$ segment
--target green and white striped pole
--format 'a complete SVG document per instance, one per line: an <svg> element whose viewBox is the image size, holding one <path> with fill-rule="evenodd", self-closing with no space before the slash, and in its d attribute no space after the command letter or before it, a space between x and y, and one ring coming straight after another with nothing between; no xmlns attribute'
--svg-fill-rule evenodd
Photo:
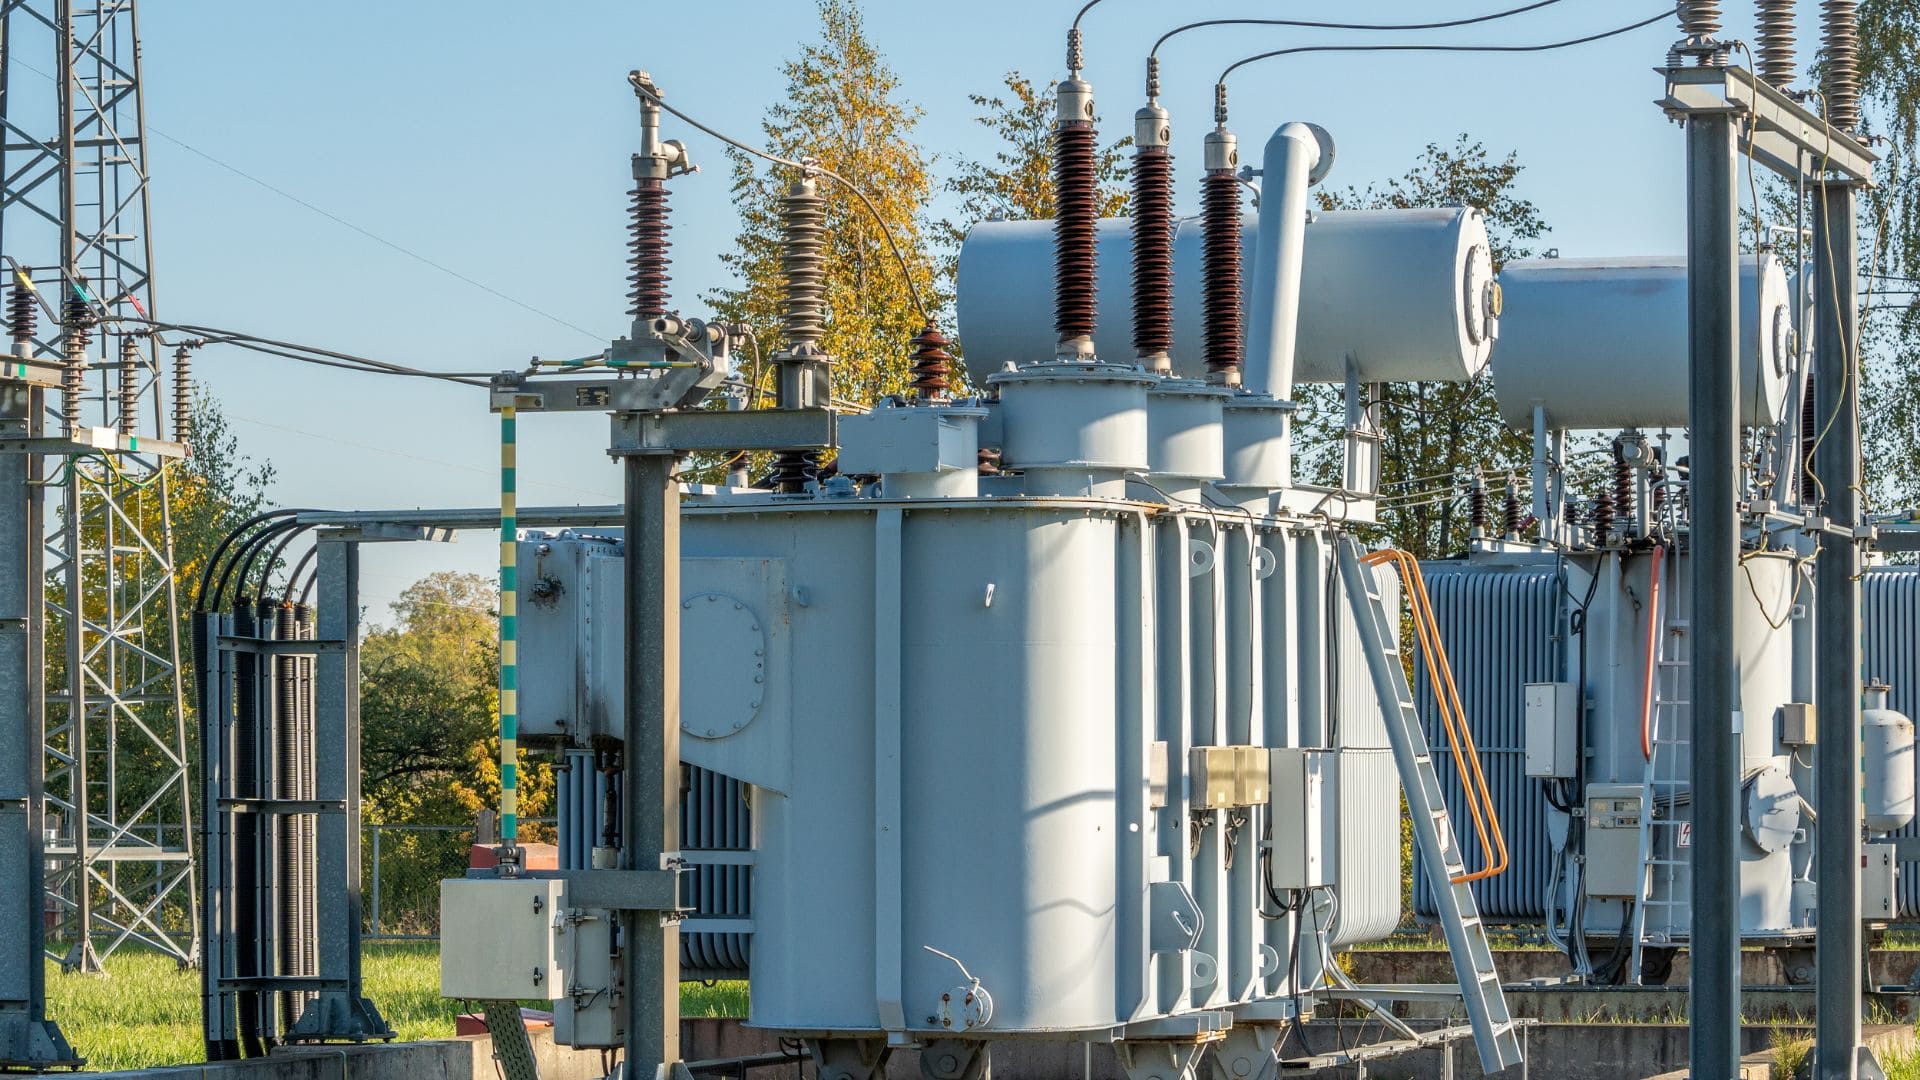
<svg viewBox="0 0 1920 1080"><path fill-rule="evenodd" d="M510 876L518 870L517 829L517 559L516 408L503 405L501 412L499 683L500 799L500 865L503 873Z"/></svg>

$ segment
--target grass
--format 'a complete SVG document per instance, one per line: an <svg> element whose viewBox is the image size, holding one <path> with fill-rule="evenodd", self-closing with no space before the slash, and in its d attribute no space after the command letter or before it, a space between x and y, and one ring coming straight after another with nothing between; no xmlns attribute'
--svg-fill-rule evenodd
<svg viewBox="0 0 1920 1080"><path fill-rule="evenodd" d="M148 953L120 951L108 959L106 976L69 975L50 964L47 978L48 1012L92 1070L107 1071L203 1061L199 973L179 967L173 960ZM402 1041L451 1037L463 1003L439 997L437 943L370 943L363 952L364 989ZM744 1017L748 995L745 982L721 982L710 985L691 983L682 986L683 1017Z"/></svg>
<svg viewBox="0 0 1920 1080"><path fill-rule="evenodd" d="M1812 1049L1812 1041L1799 1032L1789 1030L1778 1024L1770 1025L1769 1043L1773 1058L1775 1080L1788 1080L1796 1075L1809 1057Z"/></svg>
<svg viewBox="0 0 1920 1080"><path fill-rule="evenodd" d="M1882 1067L1890 1080L1920 1080L1920 1043L1909 1042L1890 1051L1881 1060Z"/></svg>

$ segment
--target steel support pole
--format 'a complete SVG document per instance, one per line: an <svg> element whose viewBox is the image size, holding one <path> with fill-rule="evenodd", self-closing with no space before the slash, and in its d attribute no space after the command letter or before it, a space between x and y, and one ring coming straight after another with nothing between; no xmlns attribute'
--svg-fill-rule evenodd
<svg viewBox="0 0 1920 1080"><path fill-rule="evenodd" d="M1696 1080L1731 1080L1740 1075L1740 822L1741 741L1734 683L1734 592L1740 540L1737 506L1739 473L1738 372L1738 239L1735 123L1729 112L1694 112L1686 119L1688 220L1688 298L1691 563L1691 691L1692 896L1690 1065Z"/></svg>
<svg viewBox="0 0 1920 1080"><path fill-rule="evenodd" d="M627 707L624 725L622 821L620 867L629 870L661 870L678 855L680 822L680 513L675 454L636 453L625 456L625 686ZM626 1080L663 1080L673 1074L681 1058L679 1031L680 936L677 923L652 911L629 911L621 913L626 997Z"/></svg>
<svg viewBox="0 0 1920 1080"><path fill-rule="evenodd" d="M56 1024L45 1019L43 797L44 687L41 645L36 623L44 601L44 538L37 456L0 453L0 1066L46 1067L70 1062L73 1056ZM0 382L0 435L31 438L42 434L43 392L21 382Z"/></svg>
<svg viewBox="0 0 1920 1080"><path fill-rule="evenodd" d="M322 533L317 540L318 607L316 637L340 646L321 650L316 657L313 774L314 798L339 807L316 815L313 864L317 882L315 912L318 975L329 982L308 1003L286 1038L289 1042L356 1041L391 1037L393 1033L372 1002L363 996L361 941L363 919L361 829L361 751L359 641L361 632L359 537Z"/></svg>
<svg viewBox="0 0 1920 1080"><path fill-rule="evenodd" d="M349 980L352 994L359 992L361 900L357 821L359 706L358 638L360 633L359 544L323 534L318 541L318 636L348 643L342 651L321 654L317 665L315 755L316 799L346 801L351 812L323 815L318 822L316 860L319 881L327 883L318 897L318 932L321 972L328 977Z"/></svg>
<svg viewBox="0 0 1920 1080"><path fill-rule="evenodd" d="M1857 544L1823 535L1815 562L1817 592L1814 629L1816 732L1815 763L1817 825L1816 1077L1852 1080L1861 1041L1862 931L1858 891L1862 838L1860 794L1861 599L1860 594L1861 553ZM1815 186L1814 238L1815 343L1813 377L1816 414L1813 466L1824 514L1838 527L1853 528L1860 516L1858 384L1856 188L1847 182Z"/></svg>

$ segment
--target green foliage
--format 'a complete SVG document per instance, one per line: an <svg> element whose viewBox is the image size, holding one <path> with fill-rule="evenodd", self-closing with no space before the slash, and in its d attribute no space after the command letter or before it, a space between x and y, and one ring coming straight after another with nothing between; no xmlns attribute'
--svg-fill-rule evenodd
<svg viewBox="0 0 1920 1080"><path fill-rule="evenodd" d="M1867 192L1862 216L1863 254L1866 272L1882 275L1868 280L1868 304L1862 320L1863 352L1862 409L1869 498L1907 508L1920 505L1920 306L1913 279L1920 278L1920 69L1920 3L1915 0L1864 0L1859 9L1860 67L1866 123L1886 139L1876 171L1876 186Z"/></svg>
<svg viewBox="0 0 1920 1080"><path fill-rule="evenodd" d="M362 643L363 794L369 822L455 824L471 821L478 811L496 806L500 789L497 759L497 592L490 577L442 570L411 584L392 606L394 625L373 630ZM550 804L553 780L550 764L527 759L523 750L519 771L520 813L526 817L539 816Z"/></svg>
<svg viewBox="0 0 1920 1080"><path fill-rule="evenodd" d="M1380 418L1383 491L1400 495L1446 486L1480 466L1488 471L1497 494L1500 473L1529 466L1531 453L1530 433L1511 431L1499 419L1490 373L1468 383L1421 382L1384 384L1376 401ZM1497 159L1463 133L1451 147L1429 144L1406 175L1383 183L1318 193L1321 209L1408 208L1469 205L1480 208L1486 216L1495 268L1534 253L1529 244L1547 234L1547 224L1534 204L1515 193L1522 167L1513 153ZM1300 473L1311 482L1338 485L1346 414L1341 386L1309 383L1295 391L1302 408L1296 423ZM1382 509L1382 528L1389 542L1424 559L1446 555L1464 544L1468 523L1453 497L1431 501L1413 499Z"/></svg>
<svg viewBox="0 0 1920 1080"><path fill-rule="evenodd" d="M769 107L762 124L762 146L781 157L814 163L861 186L891 230L929 314L937 316L947 303L926 238L925 207L934 187L926 154L911 140L922 111L898 99L899 81L865 33L858 6L850 0L819 0L820 36L782 66L789 85L780 102ZM825 178L818 182L827 206L823 250L827 315L822 346L834 359L833 381L836 397L862 404L906 388L911 338L924 324L882 230L859 201L841 185ZM764 172L758 160L731 149L732 189L741 224L733 250L721 257L739 282L705 297L725 317L768 329L779 325L785 279L782 263L782 198L798 171L779 166Z"/></svg>
<svg viewBox="0 0 1920 1080"><path fill-rule="evenodd" d="M217 400L203 389L198 389L192 407L192 426L188 440L192 454L171 472L169 492L176 578L180 585L183 607L191 607L199 576L221 540L242 522L269 507L266 491L276 475L272 464L254 461L241 452L239 441Z"/></svg>

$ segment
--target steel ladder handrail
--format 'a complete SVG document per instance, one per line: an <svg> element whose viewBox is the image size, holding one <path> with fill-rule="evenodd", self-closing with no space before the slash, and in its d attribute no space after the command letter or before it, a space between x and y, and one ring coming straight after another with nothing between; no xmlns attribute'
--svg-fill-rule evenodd
<svg viewBox="0 0 1920 1080"><path fill-rule="evenodd" d="M1479 881L1497 876L1509 868L1510 858L1494 802L1465 713L1418 562L1410 553L1396 548L1369 553L1360 558L1364 565L1394 564L1406 592L1417 637L1450 748L1466 794L1468 810L1483 854L1484 867L1452 878L1455 883Z"/></svg>
<svg viewBox="0 0 1920 1080"><path fill-rule="evenodd" d="M1436 900L1436 909L1454 965L1461 1001L1473 1029L1484 1072L1499 1072L1524 1057L1472 886L1463 881L1465 869L1437 773L1378 581L1355 538L1342 534L1335 541L1340 582L1352 615L1402 784L1416 844Z"/></svg>

